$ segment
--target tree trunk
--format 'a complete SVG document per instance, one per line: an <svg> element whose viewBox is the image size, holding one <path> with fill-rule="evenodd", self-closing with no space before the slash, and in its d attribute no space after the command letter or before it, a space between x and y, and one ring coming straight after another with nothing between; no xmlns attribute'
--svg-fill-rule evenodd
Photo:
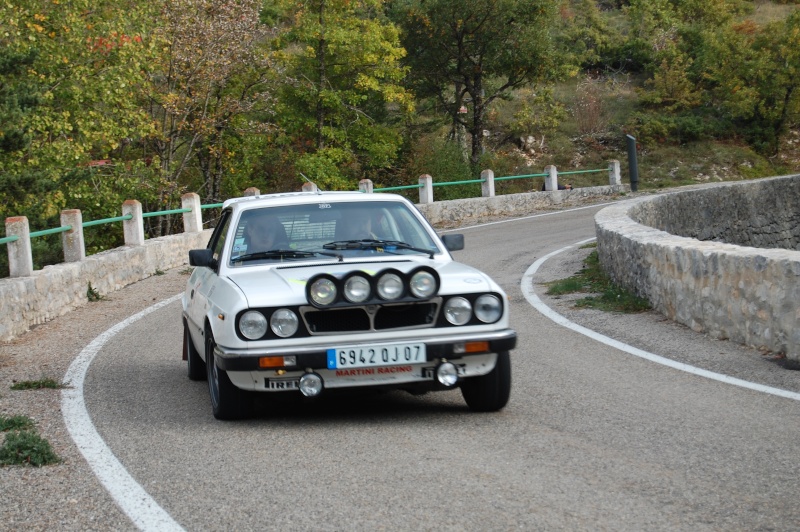
<svg viewBox="0 0 800 532"><path fill-rule="evenodd" d="M473 102L473 117L472 124L470 131L472 142L472 146L470 162L473 166L477 166L484 151L483 132L484 127L485 107L482 85L482 79L479 73L475 78L471 94Z"/></svg>

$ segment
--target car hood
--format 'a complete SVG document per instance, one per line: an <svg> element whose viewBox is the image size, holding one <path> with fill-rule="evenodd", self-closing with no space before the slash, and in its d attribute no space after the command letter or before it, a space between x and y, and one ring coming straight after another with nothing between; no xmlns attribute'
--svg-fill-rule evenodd
<svg viewBox="0 0 800 532"><path fill-rule="evenodd" d="M406 273L422 265L434 268L439 275L441 284L439 294L450 294L491 291L500 290L487 275L476 269L460 263L409 259L388 261L355 261L351 262L316 264L307 266L279 265L250 267L236 272L230 272L229 279L240 288L251 308L281 305L298 305L306 303L305 289L308 280L316 274L327 273L340 278L353 271L359 271L372 275L390 268Z"/></svg>

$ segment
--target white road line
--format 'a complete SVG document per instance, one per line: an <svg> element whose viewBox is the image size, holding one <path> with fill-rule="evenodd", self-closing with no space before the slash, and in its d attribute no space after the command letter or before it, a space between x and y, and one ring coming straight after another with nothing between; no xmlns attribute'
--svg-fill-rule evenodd
<svg viewBox="0 0 800 532"><path fill-rule="evenodd" d="M181 293L144 310L111 327L86 346L71 364L65 375L65 382L71 387L62 389L62 411L66 426L72 438L97 477L122 510L141 531L177 531L184 530L131 476L102 439L92 422L86 407L83 394L85 376L92 361L104 345L122 330L149 314L179 300Z"/></svg>
<svg viewBox="0 0 800 532"><path fill-rule="evenodd" d="M800 394L798 393L755 383L713 372L682 363L633 347L581 326L572 322L549 307L536 295L533 289L533 276L545 261L556 255L595 240L594 237L557 250L546 255L537 260L526 270L521 282L521 289L525 297L531 305L544 315L556 323L612 347L638 357L682 371L710 379L764 393L794 400L800 401Z"/></svg>

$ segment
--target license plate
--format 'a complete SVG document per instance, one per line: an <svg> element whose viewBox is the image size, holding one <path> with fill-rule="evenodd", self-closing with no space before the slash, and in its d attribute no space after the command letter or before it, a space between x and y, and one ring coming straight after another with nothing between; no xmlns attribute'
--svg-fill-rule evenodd
<svg viewBox="0 0 800 532"><path fill-rule="evenodd" d="M385 366L401 364L421 363L426 361L425 343L410 343L406 344L394 344L370 346L356 346L327 349L327 369L335 369L364 367Z"/></svg>

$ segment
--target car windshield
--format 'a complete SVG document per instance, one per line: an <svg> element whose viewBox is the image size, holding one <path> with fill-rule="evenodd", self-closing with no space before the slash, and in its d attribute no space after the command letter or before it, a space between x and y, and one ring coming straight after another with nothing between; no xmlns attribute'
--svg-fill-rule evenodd
<svg viewBox="0 0 800 532"><path fill-rule="evenodd" d="M377 254L432 254L440 252L426 227L405 204L393 202L368 201L350 202L325 202L320 203L251 209L242 212L237 224L229 257L229 264L236 267L256 264L316 259L323 261L334 261L353 256L373 256Z"/></svg>

